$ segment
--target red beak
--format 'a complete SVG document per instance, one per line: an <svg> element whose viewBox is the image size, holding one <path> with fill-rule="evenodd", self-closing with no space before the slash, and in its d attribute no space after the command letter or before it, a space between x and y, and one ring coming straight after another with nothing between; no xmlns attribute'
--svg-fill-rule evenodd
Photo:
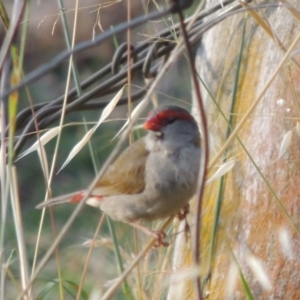
<svg viewBox="0 0 300 300"><path fill-rule="evenodd" d="M158 122L156 114L155 116L149 117L145 123L144 122L144 127L146 130L155 131L160 131L161 129L161 124Z"/></svg>

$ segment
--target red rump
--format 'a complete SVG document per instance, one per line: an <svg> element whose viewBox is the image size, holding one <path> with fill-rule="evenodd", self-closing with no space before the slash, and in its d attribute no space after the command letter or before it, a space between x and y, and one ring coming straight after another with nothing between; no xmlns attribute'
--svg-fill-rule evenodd
<svg viewBox="0 0 300 300"><path fill-rule="evenodd" d="M82 192L81 192L77 194L72 197L70 201L71 203L75 203L80 202L83 198L84 196Z"/></svg>
<svg viewBox="0 0 300 300"><path fill-rule="evenodd" d="M72 203L76 203L81 201L84 197L84 193L83 192L79 192L81 193L78 193L71 198L70 201ZM104 198L102 196L98 196L90 195L89 198L93 197L94 198L98 198L96 199L100 201Z"/></svg>

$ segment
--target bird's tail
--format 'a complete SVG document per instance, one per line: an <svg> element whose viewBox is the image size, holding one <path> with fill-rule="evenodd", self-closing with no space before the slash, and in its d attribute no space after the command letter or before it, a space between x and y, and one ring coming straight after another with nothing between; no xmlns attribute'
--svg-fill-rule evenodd
<svg viewBox="0 0 300 300"><path fill-rule="evenodd" d="M76 191L78 192L75 192L67 194L50 199L41 203L36 206L37 209L41 209L45 207L48 207L62 204L67 203L76 203L81 201L84 197L84 191L79 191L81 192Z"/></svg>

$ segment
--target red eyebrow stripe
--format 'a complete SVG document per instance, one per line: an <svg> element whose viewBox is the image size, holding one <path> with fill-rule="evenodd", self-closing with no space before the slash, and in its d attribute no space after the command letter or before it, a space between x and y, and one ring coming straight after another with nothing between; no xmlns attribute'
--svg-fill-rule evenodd
<svg viewBox="0 0 300 300"><path fill-rule="evenodd" d="M156 131L160 131L163 125L167 122L172 119L177 120L186 120L191 121L195 123L195 119L188 112L180 110L172 109L166 109L164 110L152 113L149 115L143 127L147 130Z"/></svg>
<svg viewBox="0 0 300 300"><path fill-rule="evenodd" d="M157 114L157 118L160 119L168 119L174 117L175 119L186 120L194 120L194 119L191 115L181 111L171 110L167 110L160 112Z"/></svg>

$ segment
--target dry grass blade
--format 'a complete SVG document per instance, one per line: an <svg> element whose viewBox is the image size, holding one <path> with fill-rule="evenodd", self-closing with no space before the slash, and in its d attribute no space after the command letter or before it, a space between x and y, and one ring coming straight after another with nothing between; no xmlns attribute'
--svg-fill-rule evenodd
<svg viewBox="0 0 300 300"><path fill-rule="evenodd" d="M49 168L48 164L47 155L45 149L43 145L41 145L41 146L38 150L39 160L40 158L41 166L43 171L44 177L46 182L48 182L49 178Z"/></svg>
<svg viewBox="0 0 300 300"><path fill-rule="evenodd" d="M104 108L99 121L96 126L97 127L109 116L119 101L123 93L125 86L123 86L119 92L116 95L108 104L105 108Z"/></svg>
<svg viewBox="0 0 300 300"><path fill-rule="evenodd" d="M234 166L236 162L236 160L232 160L228 162L227 162L220 167L214 174L211 178L206 181L206 185L207 184L217 179L218 179L230 171Z"/></svg>
<svg viewBox="0 0 300 300"><path fill-rule="evenodd" d="M136 115L140 113L142 108L144 104L144 101L147 99L145 99L139 103L134 109L131 114L130 118L127 119L125 123L122 127L114 137L112 140L116 139L124 130L128 125L129 123L130 125L130 120L136 116Z"/></svg>
<svg viewBox="0 0 300 300"><path fill-rule="evenodd" d="M1 71L6 58L12 44L13 39L17 30L19 26L19 22L23 14L24 8L26 1L22 0L24 1L14 1L14 6L12 11L12 15L10 25L1 46L0 55L0 71Z"/></svg>
<svg viewBox="0 0 300 300"><path fill-rule="evenodd" d="M61 127L55 127L49 130L41 136L39 140L37 141L29 148L21 154L20 155L17 160L18 160L31 153L32 152L36 151L39 147L40 145L44 146L51 140L59 134L60 128Z"/></svg>
<svg viewBox="0 0 300 300"><path fill-rule="evenodd" d="M292 138L292 130L291 130L287 132L284 136L280 147L279 154L278 158L281 158L286 152L290 146Z"/></svg>
<svg viewBox="0 0 300 300"><path fill-rule="evenodd" d="M237 264L232 263L230 266L228 273L226 286L226 290L225 295L226 295L226 299L233 299L234 295L234 291L235 291L238 279L238 269L236 265Z"/></svg>
<svg viewBox="0 0 300 300"><path fill-rule="evenodd" d="M11 187L10 185L11 200L15 225L15 229L17 238L18 249L19 255L20 269L22 288L25 290L27 287L29 277L28 268L27 254L25 242L24 232L20 202L17 185L17 176L16 169L14 166L11 171ZM26 294L26 299L31 299L30 290Z"/></svg>
<svg viewBox="0 0 300 300"><path fill-rule="evenodd" d="M284 256L288 259L292 259L293 257L293 251L292 247L293 243L293 240L290 233L287 228L281 227L279 230L278 235L279 233L279 240L282 252Z"/></svg>
<svg viewBox="0 0 300 300"><path fill-rule="evenodd" d="M88 131L81 140L81 141L76 144L71 151L66 160L59 170L58 173L63 169L66 167L66 166L76 155L89 141L96 130L96 128L94 127Z"/></svg>
<svg viewBox="0 0 300 300"><path fill-rule="evenodd" d="M124 86L109 103L104 109L98 122L94 127L89 130L81 140L81 141L76 144L70 153L68 157L58 172L60 172L76 155L89 141L96 130L111 113L116 106L122 95L124 90L125 86Z"/></svg>
<svg viewBox="0 0 300 300"><path fill-rule="evenodd" d="M270 281L269 277L262 262L256 257L252 255L251 254L248 258L248 264L256 278L264 290L269 291L272 289L272 285Z"/></svg>

